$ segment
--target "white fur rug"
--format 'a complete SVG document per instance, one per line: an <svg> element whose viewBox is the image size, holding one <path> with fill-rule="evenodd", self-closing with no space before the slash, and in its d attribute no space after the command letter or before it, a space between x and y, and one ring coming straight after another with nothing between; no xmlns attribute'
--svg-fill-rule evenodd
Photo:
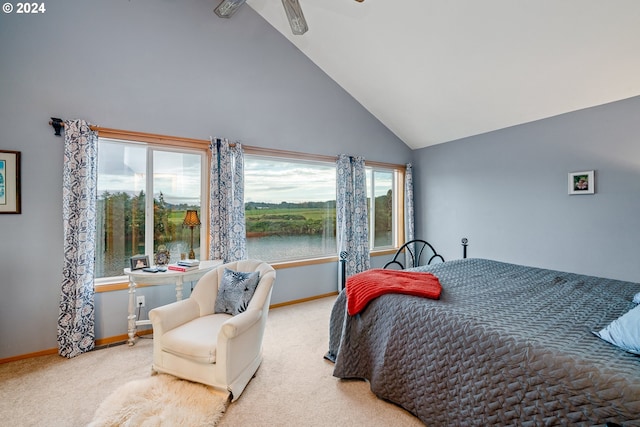
<svg viewBox="0 0 640 427"><path fill-rule="evenodd" d="M89 427L142 426L146 427L177 426L212 427L218 423L227 407L229 395L204 385L182 380L166 374L158 374L145 379L132 381L118 388L100 404Z"/></svg>

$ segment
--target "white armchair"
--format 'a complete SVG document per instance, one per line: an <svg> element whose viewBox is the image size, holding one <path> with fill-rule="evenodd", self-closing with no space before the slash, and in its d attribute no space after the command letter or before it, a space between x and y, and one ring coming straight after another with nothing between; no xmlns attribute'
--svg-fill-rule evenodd
<svg viewBox="0 0 640 427"><path fill-rule="evenodd" d="M276 274L274 269L267 263L257 260L242 260L221 265L206 274L198 281L189 298L150 310L149 317L153 326L153 371L166 373L188 380L208 385L231 392L233 402L238 398L257 370L262 360L262 341L269 308L272 289ZM254 294L245 310L234 316L224 313L214 313L214 307L225 269L241 272L259 272L259 281Z"/></svg>

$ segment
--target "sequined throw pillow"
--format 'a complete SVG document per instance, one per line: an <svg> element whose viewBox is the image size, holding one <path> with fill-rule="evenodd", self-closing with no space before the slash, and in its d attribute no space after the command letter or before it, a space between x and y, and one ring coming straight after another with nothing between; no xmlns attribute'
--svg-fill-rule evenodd
<svg viewBox="0 0 640 427"><path fill-rule="evenodd" d="M239 272L225 268L219 288L214 309L214 313L226 313L234 315L244 312L248 306L250 301L253 296L259 281L259 272Z"/></svg>

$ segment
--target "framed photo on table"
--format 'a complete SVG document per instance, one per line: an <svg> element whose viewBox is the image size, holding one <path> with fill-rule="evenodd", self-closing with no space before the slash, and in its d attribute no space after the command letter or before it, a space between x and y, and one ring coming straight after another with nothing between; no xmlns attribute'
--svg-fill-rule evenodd
<svg viewBox="0 0 640 427"><path fill-rule="evenodd" d="M16 151L12 151L0 150L0 214L21 214L20 176L20 152Z"/></svg>
<svg viewBox="0 0 640 427"><path fill-rule="evenodd" d="M146 255L138 255L130 258L130 268L132 271L147 268L149 267L149 257Z"/></svg>

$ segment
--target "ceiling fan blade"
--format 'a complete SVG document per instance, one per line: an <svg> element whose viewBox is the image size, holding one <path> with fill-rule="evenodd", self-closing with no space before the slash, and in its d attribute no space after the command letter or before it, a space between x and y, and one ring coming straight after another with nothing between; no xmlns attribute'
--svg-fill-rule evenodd
<svg viewBox="0 0 640 427"><path fill-rule="evenodd" d="M220 17L225 18L229 18L244 4L246 0L223 0L213 11Z"/></svg>
<svg viewBox="0 0 640 427"><path fill-rule="evenodd" d="M283 5L289 22L292 30L293 34L298 35L302 35L308 31L308 27L301 8L298 0L282 0Z"/></svg>

